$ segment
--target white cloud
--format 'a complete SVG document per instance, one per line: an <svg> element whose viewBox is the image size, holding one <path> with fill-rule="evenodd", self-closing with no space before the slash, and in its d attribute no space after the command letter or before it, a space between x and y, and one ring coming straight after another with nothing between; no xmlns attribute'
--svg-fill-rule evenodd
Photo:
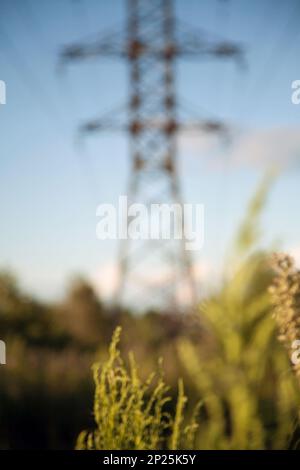
<svg viewBox="0 0 300 470"><path fill-rule="evenodd" d="M119 268L117 262L112 261L101 266L95 273L90 276L90 280L95 290L101 298L108 301L112 299L117 289L119 277ZM201 295L203 295L205 289L211 287L212 279L216 280L219 277L215 266L208 260L203 259L194 263L193 268L194 277L196 284L200 286ZM154 291L159 288L160 285L164 285L170 276L170 271L166 269L157 269L150 272L149 269L143 279L140 275L137 284L141 283L148 287ZM189 295L189 291L186 285L182 282L178 297L179 302L184 304L188 299ZM134 282L134 277L133 275L130 282Z"/></svg>
<svg viewBox="0 0 300 470"><path fill-rule="evenodd" d="M226 146L222 145L222 140L218 140L216 136L189 134L185 134L181 137L180 142L182 152L191 155L199 157L203 156L211 167L212 164L214 168L221 167L225 164L235 168L245 166L260 169L265 169L269 167L281 169L293 168L300 165L300 128L292 127L269 128L268 129L241 131L235 131L230 143Z"/></svg>
<svg viewBox="0 0 300 470"><path fill-rule="evenodd" d="M233 165L241 165L245 164L259 168L272 166L281 169L285 169L289 167L293 167L300 164L300 128L276 128L272 129L251 131L243 134L235 142L230 152L230 160Z"/></svg>
<svg viewBox="0 0 300 470"><path fill-rule="evenodd" d="M114 294L117 288L119 276L119 268L116 262L110 262L103 265L94 273L90 277L91 282L96 292L97 292L101 299L110 300Z"/></svg>
<svg viewBox="0 0 300 470"><path fill-rule="evenodd" d="M293 257L295 261L296 266L299 270L300 268L300 246L296 246L287 250L289 255Z"/></svg>

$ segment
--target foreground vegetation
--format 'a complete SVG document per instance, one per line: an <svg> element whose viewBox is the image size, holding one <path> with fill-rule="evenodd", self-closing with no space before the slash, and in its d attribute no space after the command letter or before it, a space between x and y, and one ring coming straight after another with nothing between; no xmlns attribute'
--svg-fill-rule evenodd
<svg viewBox="0 0 300 470"><path fill-rule="evenodd" d="M168 393L169 387L165 384L161 364L159 365L157 374L151 374L146 381L142 382L139 377L136 363L133 354L129 355L129 371L120 356L118 345L121 329L117 328L114 333L109 350L109 359L103 364L94 364L95 393L94 408L94 415L97 428L92 432L85 431L80 434L77 444L77 449L98 450L112 449L113 450L128 449L147 450L163 448L175 449L182 448L193 448L195 434L197 429L196 412L188 426L182 427L186 401L182 380L178 384L178 396L173 417L166 409L166 405L172 400Z"/></svg>
<svg viewBox="0 0 300 470"><path fill-rule="evenodd" d="M112 312L103 306L87 283L81 280L74 282L64 302L55 306L42 305L24 295L10 276L4 275L0 278L0 334L8 345L8 365L1 369L0 398L0 448L72 448L77 440L77 449L157 449L161 448L236 449L274 449L297 448L299 439L299 417L300 401L299 368L290 366L291 340L299 336L300 314L299 304L300 290L299 275L288 257L280 256L270 264L270 254L260 250L259 220L271 181L265 180L254 197L225 264L223 284L216 293L203 301L199 308L198 318L180 318L174 315L149 312L143 316L135 316L129 312ZM90 372L92 362L94 377L94 385ZM137 365L130 350L138 357ZM106 353L112 335L108 358Z"/></svg>

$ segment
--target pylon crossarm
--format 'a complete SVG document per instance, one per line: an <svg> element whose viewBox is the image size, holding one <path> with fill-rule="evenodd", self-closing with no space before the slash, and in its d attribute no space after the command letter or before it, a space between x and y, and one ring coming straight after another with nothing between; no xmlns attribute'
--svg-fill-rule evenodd
<svg viewBox="0 0 300 470"><path fill-rule="evenodd" d="M122 32L95 40L88 43L75 43L64 47L60 54L60 60L62 64L70 63L76 61L101 56L105 57L130 58L145 55L161 58L172 56L180 58L209 57L235 59L239 64L244 65L244 52L242 47L235 43L225 40L217 42L205 40L202 34L185 33L177 41L162 48L148 43L127 41L126 33Z"/></svg>
<svg viewBox="0 0 300 470"><path fill-rule="evenodd" d="M199 30L193 30L192 26L183 24L181 20L177 20L177 26L180 32L176 41L176 51L178 56L190 58L202 56L214 56L217 58L223 58L234 59L239 62L242 63L244 59L244 49L241 45L231 41L220 38L205 31Z"/></svg>
<svg viewBox="0 0 300 470"><path fill-rule="evenodd" d="M202 39L190 38L190 40L185 38L182 42L178 42L176 46L176 52L178 56L187 58L190 57L190 58L202 56L204 57L209 56L214 56L217 58L222 58L235 59L237 62L242 63L243 57L243 52L242 48L238 45L234 43L226 41L221 42L217 43L205 43Z"/></svg>
<svg viewBox="0 0 300 470"><path fill-rule="evenodd" d="M193 132L202 131L205 133L216 134L226 136L224 135L229 135L229 128L222 121L214 120L206 120L202 121L186 123L185 123L180 126L180 130L183 131L189 131Z"/></svg>
<svg viewBox="0 0 300 470"><path fill-rule="evenodd" d="M117 121L108 121L110 120L105 121L100 119L94 119L96 120L91 120L86 122L80 126L79 127L79 134L83 134L92 133L103 131L115 131L120 132L129 130L128 129L128 125L122 123Z"/></svg>
<svg viewBox="0 0 300 470"><path fill-rule="evenodd" d="M189 133L196 133L200 132L205 133L210 135L215 134L228 143L232 140L234 129L233 124L227 124L216 116L211 114L208 110L202 110L203 114L210 117L205 118L201 116L203 115L196 112L197 108L193 108L193 105L186 102L186 100L181 97L178 101L178 108L181 111L180 116L178 130L182 132Z"/></svg>
<svg viewBox="0 0 300 470"><path fill-rule="evenodd" d="M79 127L79 133L82 134L93 133L102 131L123 132L127 132L132 130L130 126L125 120L117 119L100 119L102 118L88 121L83 124ZM207 120L198 122L186 123L174 122L173 124L180 133L180 131L189 132L196 132L200 131L204 133L215 134L225 136L229 136L229 128L220 121ZM167 120L161 122L158 120L145 120L139 122L139 128L136 132L141 132L146 129L160 130L168 132L169 121Z"/></svg>
<svg viewBox="0 0 300 470"><path fill-rule="evenodd" d="M79 126L78 131L79 135L103 131L128 131L128 118L127 114L128 108L128 104L126 103L113 109L108 112L104 114L100 117L89 120L83 123Z"/></svg>
<svg viewBox="0 0 300 470"><path fill-rule="evenodd" d="M104 35L100 37L99 36L88 42L80 42L68 45L62 48L60 55L60 59L62 63L66 63L99 56L118 57L123 57L127 55L126 35L125 31L116 31L116 32Z"/></svg>

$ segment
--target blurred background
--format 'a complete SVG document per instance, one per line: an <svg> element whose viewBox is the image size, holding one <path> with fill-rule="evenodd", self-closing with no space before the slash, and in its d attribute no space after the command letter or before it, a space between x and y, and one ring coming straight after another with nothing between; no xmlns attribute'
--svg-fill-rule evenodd
<svg viewBox="0 0 300 470"><path fill-rule="evenodd" d="M0 337L7 345L7 366L0 366L0 448L73 448L78 432L92 423L93 386L90 367L95 358L103 357L115 325L123 323L122 349L133 349L144 365L144 374L150 371L159 356L163 356L168 380L174 395L178 376L184 377L193 402L199 396L199 388L178 356L183 350L182 341L188 341L194 346L214 351L215 340L203 326L191 324L175 314L150 310L145 306L115 310L113 305L118 273L118 240L99 241L96 237L96 207L103 202L116 204L120 195L125 194L130 171L128 138L127 134L106 132L79 141L77 133L78 126L91 118L100 116L126 102L130 84L126 61L94 58L64 67L59 58L63 46L93 39L113 26L122 28L126 23L126 1L107 2L100 0L0 0L0 79L6 83L6 105L0 105L0 199L1 232L0 255ZM176 64L176 85L179 99L191 119L219 119L230 128L230 141L225 143L212 135L201 132L181 132L178 138L178 164L184 201L205 205L205 241L203 249L193 257L193 267L197 283L201 288L201 299L217 299L226 311L221 293L227 288L228 251L245 217L248 202L266 173L277 173L264 194L258 192L260 207L250 213L251 224L257 229L257 217L261 215L259 246L260 253L279 247L288 252L300 263L299 180L300 134L299 130L300 106L292 103L292 81L300 79L299 60L300 32L298 22L300 7L299 1L195 0L175 0L176 18L214 40L229 40L241 45L244 52L243 64L213 59L181 60ZM279 401L287 421L278 425L270 383L281 383L275 372L284 359L280 357L268 377L264 375L247 386L258 395L258 409L262 408L266 447L282 447L294 410L292 403L293 387L289 382ZM252 298L268 284L269 274L260 264L250 280ZM266 368L278 353L275 344L266 359ZM243 308L249 295L236 287ZM263 304L257 313L264 317L269 307ZM213 375L220 365L216 361L208 373ZM242 329L246 339L252 335ZM252 237L246 248L252 249Z"/></svg>

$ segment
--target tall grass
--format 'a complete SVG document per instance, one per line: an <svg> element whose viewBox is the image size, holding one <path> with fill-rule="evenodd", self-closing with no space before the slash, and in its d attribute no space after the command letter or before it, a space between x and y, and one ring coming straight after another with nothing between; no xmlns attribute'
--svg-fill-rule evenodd
<svg viewBox="0 0 300 470"><path fill-rule="evenodd" d="M199 309L199 319L202 326L202 337L197 339L182 336L177 342L177 349L182 366L189 378L190 388L202 404L198 418L198 407L187 425L184 416L186 401L183 382L179 381L177 403L172 410L168 387L165 383L160 363L157 373L150 376L148 380L141 381L134 358L130 355L128 368L121 357L118 347L120 329L116 330L111 343L108 361L94 366L95 393L94 415L96 426L94 431L80 433L77 449L174 449L187 448L210 449L278 449L291 447L300 400L300 392L295 375L291 374L289 358L277 340L276 325L272 318L273 308L268 287L273 283L272 295L275 302L275 315L280 331L280 338L290 348L290 341L300 334L299 306L300 286L299 275L292 270L291 263L283 259L279 264L279 277L274 282L274 271L270 268L269 253L259 250L260 236L260 216L265 203L271 182L271 178L265 178L249 205L245 219L242 223L226 266L223 285L216 294L202 302ZM299 367L295 371L299 376Z"/></svg>
<svg viewBox="0 0 300 470"><path fill-rule="evenodd" d="M216 295L201 304L199 315L205 331L205 342L196 344L187 339L181 340L178 345L181 360L204 403L205 414L201 423L197 443L198 448L215 449L245 449L286 448L293 429L299 395L294 379L289 372L290 367L288 358L276 340L275 327L271 317L272 310L268 288L273 276L269 263L269 254L259 250L260 218L271 180L267 178L263 182L250 203L248 211L238 234L229 261L230 266L226 268L224 285Z"/></svg>
<svg viewBox="0 0 300 470"><path fill-rule="evenodd" d="M162 366L160 361L157 373L150 376L146 381L142 382L139 377L137 364L131 353L129 357L129 366L127 367L121 356L118 346L121 330L119 326L114 333L109 350L109 358L102 364L97 363L93 367L95 385L94 416L96 429L90 432L86 430L80 434L77 443L77 449L95 450L107 449L111 450L124 449L142 450L163 448L176 449L192 446L197 427L194 416L187 427L183 425L184 417L184 410L187 399L184 392L183 382L179 380L177 404L174 416L168 411L167 406L171 399L168 394L169 388L164 381Z"/></svg>

